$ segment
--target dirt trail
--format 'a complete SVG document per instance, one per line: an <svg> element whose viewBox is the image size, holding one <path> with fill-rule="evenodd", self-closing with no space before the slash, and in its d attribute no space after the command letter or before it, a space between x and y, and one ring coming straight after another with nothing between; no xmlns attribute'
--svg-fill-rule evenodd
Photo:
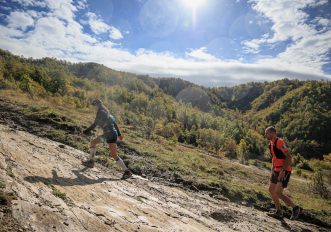
<svg viewBox="0 0 331 232"><path fill-rule="evenodd" d="M0 180L6 184L5 192L12 192L16 199L12 203L12 215L23 227L25 231L166 231L287 231L327 231L327 230L308 223L287 220L281 221L266 216L264 212L252 208L239 205L226 201L216 200L206 194L186 191L182 189L168 186L160 183L138 178L124 181L119 179L122 174L115 170L111 170L99 165L92 169L86 169L80 164L82 159L86 157L86 153L50 140L38 137L26 132L14 130L0 124Z"/></svg>

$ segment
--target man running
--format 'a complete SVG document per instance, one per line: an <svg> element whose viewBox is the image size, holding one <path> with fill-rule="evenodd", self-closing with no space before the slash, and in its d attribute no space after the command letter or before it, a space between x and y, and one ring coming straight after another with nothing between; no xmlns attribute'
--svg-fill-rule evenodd
<svg viewBox="0 0 331 232"><path fill-rule="evenodd" d="M300 213L301 208L293 203L291 199L283 193L284 188L286 188L288 184L290 177L292 168L291 166L292 158L288 150L289 150L283 139L277 137L276 130L273 126L270 126L265 129L265 137L270 141L269 146L270 153L272 157L272 172L270 180L269 192L275 205L276 211L268 214L269 215L281 219L283 218L283 214L280 205L280 198L288 207L292 207L292 211L291 220L297 219Z"/></svg>
<svg viewBox="0 0 331 232"><path fill-rule="evenodd" d="M109 147L110 153L112 157L116 162L119 167L124 171L122 179L126 179L132 177L132 173L127 167L121 158L117 154L117 139L123 140L123 136L122 136L113 116L104 105L101 100L97 99L93 99L91 103L97 110L96 117L94 123L89 127L82 132L84 135L89 134L97 125L103 129L103 135L97 137L90 142L90 159L86 161L83 161L83 165L84 165L90 168L94 167L95 158L96 150L96 144L103 143L107 142Z"/></svg>

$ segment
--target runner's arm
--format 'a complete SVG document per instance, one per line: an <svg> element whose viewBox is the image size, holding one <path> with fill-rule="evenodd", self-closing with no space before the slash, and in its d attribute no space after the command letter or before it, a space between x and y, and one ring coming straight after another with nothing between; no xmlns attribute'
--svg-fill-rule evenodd
<svg viewBox="0 0 331 232"><path fill-rule="evenodd" d="M95 129L96 125L97 125L95 121L91 126L84 130L83 131L84 134L89 134L91 130Z"/></svg>
<svg viewBox="0 0 331 232"><path fill-rule="evenodd" d="M100 126L100 120L102 120L104 116L102 111L98 110L94 121L92 125L83 131L84 134L89 134L90 132L91 131L95 129L98 124L98 121Z"/></svg>
<svg viewBox="0 0 331 232"><path fill-rule="evenodd" d="M292 157L286 144L283 140L280 140L277 144L277 148L281 150L286 157L284 161L282 169L285 170L291 165L292 161Z"/></svg>
<svg viewBox="0 0 331 232"><path fill-rule="evenodd" d="M117 122L114 122L114 126L117 132L118 136L121 136L121 133L116 123Z"/></svg>
<svg viewBox="0 0 331 232"><path fill-rule="evenodd" d="M283 170L285 170L289 167L287 166L290 166L292 162L292 157L290 153L288 152L290 151L284 151L286 152L282 152L286 155L286 157L283 164Z"/></svg>

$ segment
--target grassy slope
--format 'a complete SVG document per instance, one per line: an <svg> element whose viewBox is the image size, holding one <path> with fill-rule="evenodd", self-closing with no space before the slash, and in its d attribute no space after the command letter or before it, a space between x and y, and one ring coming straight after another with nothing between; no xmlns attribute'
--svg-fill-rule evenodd
<svg viewBox="0 0 331 232"><path fill-rule="evenodd" d="M271 202L267 191L268 187L269 171L268 164L262 164L265 168L260 168L242 165L235 161L224 158L222 154L217 156L209 152L167 140L161 137L156 136L152 139L148 140L144 138L135 130L120 124L126 141L120 145L120 154L135 173L144 175L195 190L203 190L216 197L224 196L233 201L239 202L256 203L260 201ZM19 123L20 127L38 135L45 136L54 140L59 141L83 150L88 151L88 139L79 137L75 132L78 128L87 126L94 119L94 113L92 109L78 109L63 105L57 98L39 99L32 99L23 94L16 91L2 91L0 93L1 103L13 108L11 110L5 109L11 121ZM308 187L309 181L293 175L288 190L295 201L307 210L304 217L316 222L321 221L331 226L331 200L326 200L311 192ZM99 162L115 168L114 162L106 156L107 150L103 147L99 147L99 152L103 154L99 158ZM9 123L8 118L0 117L0 121Z"/></svg>

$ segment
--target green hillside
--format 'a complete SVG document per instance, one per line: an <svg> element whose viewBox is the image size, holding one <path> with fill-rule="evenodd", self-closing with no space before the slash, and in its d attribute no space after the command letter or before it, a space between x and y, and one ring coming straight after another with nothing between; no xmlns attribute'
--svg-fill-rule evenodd
<svg viewBox="0 0 331 232"><path fill-rule="evenodd" d="M276 125L280 130L280 135L284 136L295 154L299 154L307 158L320 158L331 152L331 138L328 133L331 129L331 82L326 82L290 80L286 79L268 83L250 83L232 87L208 88L201 87L180 79L169 78L163 79L156 79L145 76L116 71L95 63L81 63L75 64L48 58L36 60L14 56L7 52L1 50L0 77L0 89L18 89L36 97L56 97L62 96L61 100L78 108L87 107L91 98L99 97L112 106L122 108L123 115L118 116L128 124L139 125L148 136L154 133L179 141L219 152L221 150L226 151L226 144L234 142L237 146L242 138L250 144L247 152L253 157L259 157L264 154L266 141L261 142L264 128L268 125Z"/></svg>
<svg viewBox="0 0 331 232"><path fill-rule="evenodd" d="M310 212L306 216L313 220L319 220L325 223L331 223L329 209L331 202L328 194L324 195L316 189L316 174L322 174L322 182L317 182L318 186L329 186L331 181L330 147L331 139L327 132L331 130L331 91L331 82L284 80L267 83L250 83L230 88L206 88L178 79L156 79L145 76L116 71L95 63L71 63L48 58L36 60L15 56L1 49L0 54L0 122L10 124L38 135L48 137L88 152L88 138L81 138L77 132L93 121L95 113L89 104L91 99L97 97L102 99L105 104L116 117L125 137L125 142L120 145L120 154L132 170L136 173L164 180L195 190L207 191L216 197L222 195L236 202L256 203L260 201L270 201L267 190L270 166L270 157L267 151L268 142L263 136L264 128L273 123L289 144L294 158L295 174L290 189L294 198ZM99 163L115 167L104 148L99 148Z"/></svg>

